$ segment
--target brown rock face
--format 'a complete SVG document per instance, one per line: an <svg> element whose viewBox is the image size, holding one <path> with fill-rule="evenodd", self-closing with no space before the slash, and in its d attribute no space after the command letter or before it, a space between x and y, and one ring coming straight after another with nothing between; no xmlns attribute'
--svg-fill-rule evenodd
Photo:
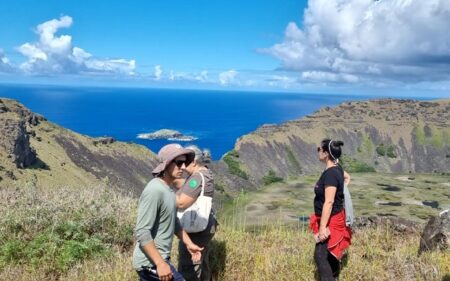
<svg viewBox="0 0 450 281"><path fill-rule="evenodd" d="M108 154L97 152L86 146L73 137L65 135L55 137L56 142L63 147L71 161L78 167L100 179L106 179L110 184L119 188L120 190L129 191L135 195L139 195L145 185L145 179L148 180L152 177L151 174L152 169L156 164L153 159L148 159L148 161L144 161L128 154L118 151Z"/></svg>

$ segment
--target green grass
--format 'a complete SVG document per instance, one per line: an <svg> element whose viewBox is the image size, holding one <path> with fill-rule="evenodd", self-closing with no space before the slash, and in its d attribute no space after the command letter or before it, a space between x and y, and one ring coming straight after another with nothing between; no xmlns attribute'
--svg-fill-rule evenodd
<svg viewBox="0 0 450 281"><path fill-rule="evenodd" d="M285 148L288 158L289 162L293 165L296 171L301 172L302 170L300 165L298 161L294 155L291 149L287 146L285 146Z"/></svg>
<svg viewBox="0 0 450 281"><path fill-rule="evenodd" d="M360 148L359 146L357 150L358 152L358 157L368 158L369 159L373 157L374 150L374 146L371 139L370 139L369 135L365 134L363 134L362 137L362 142Z"/></svg>
<svg viewBox="0 0 450 281"><path fill-rule="evenodd" d="M422 145L430 145L437 149L443 149L445 146L450 144L450 129L446 128L437 128L433 126L430 127L431 134L428 138L425 134L423 126L422 127L419 123L418 125L416 125L414 129L414 133L419 144Z"/></svg>
<svg viewBox="0 0 450 281"><path fill-rule="evenodd" d="M424 130L422 125L420 124L416 124L414 128L414 135L415 135L417 140L420 145L425 145L426 143L426 139Z"/></svg>
<svg viewBox="0 0 450 281"><path fill-rule="evenodd" d="M111 256L113 248L129 249L133 243L132 229L133 225L130 206L124 205L129 200L105 189L89 190L71 190L67 189L53 190L38 190L34 187L22 190L5 189L0 191L0 198L4 203L0 208L2 215L0 219L0 268L15 265L26 265L35 270L43 269L46 276L58 276L71 268L75 264L85 260ZM127 214L124 220L123 213Z"/></svg>
<svg viewBox="0 0 450 281"><path fill-rule="evenodd" d="M438 149L440 149L444 148L446 136L445 135L445 131L440 130L434 127L431 127L432 136L430 142L432 146Z"/></svg>

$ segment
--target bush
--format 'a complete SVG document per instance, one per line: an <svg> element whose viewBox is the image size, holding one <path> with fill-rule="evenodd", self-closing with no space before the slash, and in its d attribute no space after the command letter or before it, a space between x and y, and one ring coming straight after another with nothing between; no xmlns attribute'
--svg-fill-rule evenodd
<svg viewBox="0 0 450 281"><path fill-rule="evenodd" d="M267 185L278 182L282 182L283 180L283 178L277 176L275 172L272 170L270 170L267 175L262 178L264 185Z"/></svg>
<svg viewBox="0 0 450 281"><path fill-rule="evenodd" d="M386 155L390 158L395 158L398 156L395 153L394 149L394 145L393 147L392 145L388 147L386 153Z"/></svg>
<svg viewBox="0 0 450 281"><path fill-rule="evenodd" d="M381 144L376 147L376 151L379 156L385 156L386 154L386 150L384 146L384 144Z"/></svg>
<svg viewBox="0 0 450 281"><path fill-rule="evenodd" d="M390 158L396 158L397 156L395 153L395 147L392 145L385 147L383 143L376 147L376 151L379 156L387 156Z"/></svg>
<svg viewBox="0 0 450 281"><path fill-rule="evenodd" d="M0 265L4 265L9 263L13 263L22 259L23 255L22 251L25 247L25 245L19 240L14 239L9 241L8 241L1 246L0 249Z"/></svg>

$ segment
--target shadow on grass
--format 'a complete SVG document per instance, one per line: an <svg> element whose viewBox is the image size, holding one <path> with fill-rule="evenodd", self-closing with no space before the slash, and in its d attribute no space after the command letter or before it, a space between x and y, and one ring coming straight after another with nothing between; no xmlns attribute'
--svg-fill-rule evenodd
<svg viewBox="0 0 450 281"><path fill-rule="evenodd" d="M223 274L225 270L227 252L226 251L226 243L227 242L223 241L212 240L210 243L209 258L209 264L211 268L212 278L212 280L219 280L219 279Z"/></svg>
<svg viewBox="0 0 450 281"><path fill-rule="evenodd" d="M446 274L442 279L442 281L450 281L450 274Z"/></svg>
<svg viewBox="0 0 450 281"><path fill-rule="evenodd" d="M31 165L25 168L29 169L44 170L50 170L50 167L44 162L41 159L37 158L36 158L35 162Z"/></svg>

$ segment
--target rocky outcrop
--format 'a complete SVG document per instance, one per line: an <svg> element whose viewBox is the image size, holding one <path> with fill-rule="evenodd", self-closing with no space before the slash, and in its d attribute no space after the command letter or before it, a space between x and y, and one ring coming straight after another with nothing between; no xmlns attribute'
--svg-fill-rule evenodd
<svg viewBox="0 0 450 281"><path fill-rule="evenodd" d="M96 145L100 144L105 145L114 143L116 140L112 137L99 137L101 138L97 138L93 140L93 144Z"/></svg>
<svg viewBox="0 0 450 281"><path fill-rule="evenodd" d="M322 139L330 138L344 141L342 163L349 172L367 171L388 172L427 172L446 173L450 172L450 100L431 102L424 102L409 100L382 99L369 101L347 102L333 108L326 107L306 117L279 125L264 125L254 132L240 138L236 143L231 159L239 165L233 165L248 174L248 185L258 186L269 173L285 178L320 172L323 168L317 157L316 148ZM221 161L227 162L224 156Z"/></svg>
<svg viewBox="0 0 450 281"><path fill-rule="evenodd" d="M359 217L355 218L355 222L352 226L353 229L357 229L371 227L380 227L378 226L388 227L392 230L398 233L418 233L419 229L421 229L421 224L410 220L393 216L388 217L384 216L371 216L369 217Z"/></svg>
<svg viewBox="0 0 450 281"><path fill-rule="evenodd" d="M198 139L197 137L192 136L184 135L178 131L174 130L166 129L162 129L151 133L142 133L137 135L137 138L144 139L154 140L157 139L166 139L170 141L192 141Z"/></svg>
<svg viewBox="0 0 450 281"><path fill-rule="evenodd" d="M419 252L420 253L427 251L439 249L440 250L444 250L450 248L450 210L445 210L439 215L430 219L425 227L421 237Z"/></svg>
<svg viewBox="0 0 450 281"><path fill-rule="evenodd" d="M9 108L4 102L0 100L0 130L2 133L0 136L0 147L4 155L18 168L25 168L31 165L36 161L37 157L35 150L30 145L29 136L27 132L27 127L32 126L38 122L39 118L30 112L19 107Z"/></svg>

